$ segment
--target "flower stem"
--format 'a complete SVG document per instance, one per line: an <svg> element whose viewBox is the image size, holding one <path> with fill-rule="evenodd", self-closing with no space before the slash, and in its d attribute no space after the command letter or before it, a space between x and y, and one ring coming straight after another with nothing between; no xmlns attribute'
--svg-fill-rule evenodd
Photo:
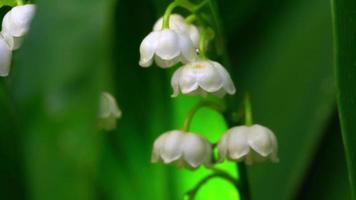
<svg viewBox="0 0 356 200"><path fill-rule="evenodd" d="M197 18L198 17L194 14L193 14L189 15L189 16L185 18L185 22L189 24L193 23Z"/></svg>
<svg viewBox="0 0 356 200"><path fill-rule="evenodd" d="M199 190L203 186L210 180L214 178L221 178L229 182L236 187L237 191L239 187L239 185L237 179L231 176L231 175L224 171L217 169L213 169L214 172L200 180L195 187L191 190L187 192L188 198L188 200L194 200Z"/></svg>
<svg viewBox="0 0 356 200"><path fill-rule="evenodd" d="M165 11L163 18L162 28L164 29L168 29L169 27L169 22L170 16L172 12L174 9L175 8L177 7L177 3L175 2L173 2L169 4Z"/></svg>
<svg viewBox="0 0 356 200"><path fill-rule="evenodd" d="M202 8L203 7L208 3L209 3L209 0L204 0L204 1L194 7L194 12L195 12Z"/></svg>
<svg viewBox="0 0 356 200"><path fill-rule="evenodd" d="M207 33L206 29L203 29L201 32L199 43L199 52L200 56L202 59L206 59L206 50L207 40L206 42L207 38Z"/></svg>
<svg viewBox="0 0 356 200"><path fill-rule="evenodd" d="M224 106L218 103L211 101L206 101L204 100L195 105L189 112L186 117L184 123L182 130L186 132L188 132L190 127L191 122L194 116L198 110L204 107L210 108L220 113L224 112L225 108Z"/></svg>
<svg viewBox="0 0 356 200"><path fill-rule="evenodd" d="M250 198L249 188L249 184L248 180L246 167L245 163L240 163L236 165L238 166L237 167L239 175L239 180L241 184L239 186L240 200L249 200Z"/></svg>
<svg viewBox="0 0 356 200"><path fill-rule="evenodd" d="M23 5L24 4L23 0L16 0L17 5Z"/></svg>
<svg viewBox="0 0 356 200"><path fill-rule="evenodd" d="M244 101L245 107L245 125L247 126L251 126L253 125L252 108L250 98L248 94L246 94L245 97Z"/></svg>

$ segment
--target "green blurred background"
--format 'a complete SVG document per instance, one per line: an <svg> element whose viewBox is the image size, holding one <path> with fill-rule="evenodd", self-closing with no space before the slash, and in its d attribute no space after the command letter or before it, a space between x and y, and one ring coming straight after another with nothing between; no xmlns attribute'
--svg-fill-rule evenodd
<svg viewBox="0 0 356 200"><path fill-rule="evenodd" d="M183 199L184 193L193 187L209 171L203 168L196 171L190 171L149 163L153 140L167 130L180 128L187 112L200 99L193 97L171 98L170 77L173 70L165 70L155 67L144 69L138 66L140 42L151 30L156 19L161 16L170 0L36 0L38 11L28 36L22 48L15 53L10 77L0 79L0 199L77 200L85 199L142 200L168 200ZM336 90L333 71L333 48L331 10L329 1L320 0L243 0L216 0L217 8L230 63L229 67L237 89L237 97L228 100L237 107L244 91L249 91L253 102L255 121L272 129L278 137L280 164L264 163L247 168L253 200L287 200L298 199L351 200L335 98ZM97 132L95 124L99 93L103 90L110 91L117 99L123 113L116 130L109 132ZM202 109L194 119L192 129L213 141L217 141L226 128L222 117L212 111ZM198 193L198 199L238 199L238 193L225 180L213 179ZM237 176L234 163L226 162L217 166ZM4 7L0 9L3 16L9 8ZM221 58L211 55L213 59L220 60Z"/></svg>

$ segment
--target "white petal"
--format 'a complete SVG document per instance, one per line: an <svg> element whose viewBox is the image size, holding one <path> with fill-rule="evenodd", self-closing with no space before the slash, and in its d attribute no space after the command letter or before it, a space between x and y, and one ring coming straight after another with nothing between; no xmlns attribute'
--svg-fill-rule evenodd
<svg viewBox="0 0 356 200"><path fill-rule="evenodd" d="M272 162L279 162L278 153L278 144L277 139L273 132L271 131L269 131L270 141L271 139L273 151L270 156Z"/></svg>
<svg viewBox="0 0 356 200"><path fill-rule="evenodd" d="M249 139L249 143L252 149L264 157L265 157L272 153L273 150L272 141L270 140L270 136L268 132L271 130L259 125L253 125L253 126L249 128L249 131L248 135Z"/></svg>
<svg viewBox="0 0 356 200"><path fill-rule="evenodd" d="M17 6L11 9L4 17L2 25L4 31L8 32L11 36L16 37L21 37L25 35L28 31L30 26L30 24L34 15L36 7L32 4L26 4L28 5L23 5Z"/></svg>
<svg viewBox="0 0 356 200"><path fill-rule="evenodd" d="M223 66L217 62L211 61L211 62L220 75L221 78L223 83L223 86L227 93L231 94L231 95L235 93L236 91L234 84L229 74Z"/></svg>
<svg viewBox="0 0 356 200"><path fill-rule="evenodd" d="M4 38L0 36L0 76L4 76L2 77L8 76L10 69L11 62L12 52L9 48L8 44L5 42Z"/></svg>
<svg viewBox="0 0 356 200"><path fill-rule="evenodd" d="M219 90L223 87L221 78L219 73L210 62L203 61L201 62L197 62L193 65L195 74L200 87L206 91L211 93Z"/></svg>
<svg viewBox="0 0 356 200"><path fill-rule="evenodd" d="M192 69L193 68L189 65L192 65L192 63L185 65L182 68L181 75L179 81L180 88L182 93L185 94L191 93L192 92L198 89L199 85L197 81L196 75Z"/></svg>
<svg viewBox="0 0 356 200"><path fill-rule="evenodd" d="M171 80L171 85L173 89L173 95L172 93L171 97L175 97L179 95L180 91L179 82L180 77L181 79L181 73L183 68L181 67L177 69L174 73Z"/></svg>
<svg viewBox="0 0 356 200"><path fill-rule="evenodd" d="M156 55L162 59L163 60L172 60L178 57L179 57L180 53L179 44L179 38L178 34L174 31L169 29L165 29L161 31L160 30L160 35L156 50Z"/></svg>
<svg viewBox="0 0 356 200"><path fill-rule="evenodd" d="M155 61L158 66L162 68L168 68L173 66L179 62L180 58L178 57L172 58L174 59L165 60L156 55L155 57Z"/></svg>
<svg viewBox="0 0 356 200"><path fill-rule="evenodd" d="M139 65L143 67L147 67L151 65L152 63L153 57L155 53L160 36L161 35L160 32L152 32L148 35L147 35L141 43L140 48L140 58Z"/></svg>
<svg viewBox="0 0 356 200"><path fill-rule="evenodd" d="M194 134L187 133L184 138L183 149L184 154L184 159L191 167L195 168L199 166L206 158L207 156L211 156L211 154L209 155L206 154L210 152L207 148L206 150L206 145L207 141L206 141L198 135Z"/></svg>
<svg viewBox="0 0 356 200"><path fill-rule="evenodd" d="M248 129L244 126L240 126L232 128L228 132L228 150L230 159L237 160L239 160L244 156L248 154L250 150L248 142Z"/></svg>
<svg viewBox="0 0 356 200"><path fill-rule="evenodd" d="M189 36L192 41L194 46L197 48L199 47L200 34L198 28L194 25L189 25L188 30Z"/></svg>
<svg viewBox="0 0 356 200"><path fill-rule="evenodd" d="M172 131L168 133L166 134L168 134L165 138L165 140L162 146L161 151L160 153L161 157L165 163L170 163L179 159L182 155L183 154L182 149L182 143L184 139L184 133L183 133L180 131Z"/></svg>
<svg viewBox="0 0 356 200"><path fill-rule="evenodd" d="M183 63L187 63L195 61L197 58L197 54L192 42L192 40L187 36L189 35L182 34L178 34L179 38L179 46L181 51L182 61Z"/></svg>
<svg viewBox="0 0 356 200"><path fill-rule="evenodd" d="M151 157L151 162L157 162L161 161L160 154L161 150L163 147L163 145L165 141L165 138L169 135L166 133L164 134L163 134L156 139L153 145L153 149Z"/></svg>
<svg viewBox="0 0 356 200"><path fill-rule="evenodd" d="M5 31L1 31L1 34L3 38L4 38L10 49L11 50L15 50L19 49L23 41L24 37L13 37L6 32Z"/></svg>
<svg viewBox="0 0 356 200"><path fill-rule="evenodd" d="M217 146L219 155L218 160L218 162L223 162L226 158L228 151L228 143L227 138L228 140L228 134L224 134L221 138L220 141L219 141Z"/></svg>

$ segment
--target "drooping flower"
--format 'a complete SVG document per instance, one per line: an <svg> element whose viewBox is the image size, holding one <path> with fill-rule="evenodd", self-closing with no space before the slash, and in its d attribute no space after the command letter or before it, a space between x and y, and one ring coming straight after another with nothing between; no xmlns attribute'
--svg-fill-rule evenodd
<svg viewBox="0 0 356 200"><path fill-rule="evenodd" d="M4 77L7 76L8 76L10 69L11 62L12 52L6 42L4 38L0 35L0 76Z"/></svg>
<svg viewBox="0 0 356 200"><path fill-rule="evenodd" d="M26 5L22 5L14 7L4 16L2 23L2 29L1 34L5 39L9 46L11 50L15 50L19 48L22 42L23 38L29 30L31 22L35 12L36 7L32 4L28 4Z"/></svg>
<svg viewBox="0 0 356 200"><path fill-rule="evenodd" d="M223 135L218 144L219 156L219 162L223 162L225 158L231 160L240 161L244 160L246 164L251 164L254 162L258 162L263 161L269 159L273 162L278 162L279 160L277 155L278 147L277 140L275 136L271 130L261 125L256 124L252 126L240 126L234 127L230 129Z"/></svg>
<svg viewBox="0 0 356 200"><path fill-rule="evenodd" d="M190 95L200 95L205 96L209 93L218 96L222 97L227 93L231 95L235 93L235 88L234 84L231 79L229 74L223 66L217 62L209 60L203 60L186 64L175 71L171 81L171 84L174 91L171 97L175 97L179 95L179 93Z"/></svg>
<svg viewBox="0 0 356 200"><path fill-rule="evenodd" d="M151 161L155 163L160 162L167 164L171 163L176 162L178 166L183 167L194 169L198 167L203 164L207 167L211 166L212 162L212 146L209 141L202 137L196 134L183 132L178 130L174 130L164 133L158 137L154 143L153 148Z"/></svg>
<svg viewBox="0 0 356 200"><path fill-rule="evenodd" d="M162 29L164 30L154 31L145 37L140 46L140 59L139 64L143 67L147 67L151 65L154 59L158 66L163 68L167 68L172 66L179 62L185 63L190 62L196 60L197 55L194 47L192 42L188 36L186 35L171 29Z"/></svg>
<svg viewBox="0 0 356 200"><path fill-rule="evenodd" d="M111 130L115 128L116 128L116 123L117 119L121 118L122 114L122 113L118 106L114 97L110 94L106 92L101 93L99 112L98 116L99 120L99 128L106 130Z"/></svg>
<svg viewBox="0 0 356 200"><path fill-rule="evenodd" d="M198 28L194 25L192 24L188 24L182 16L178 14L171 14L169 20L169 28L176 31L181 32L179 33L187 34L192 41L195 47L197 48L199 44L199 40L200 36ZM153 29L154 31L158 31L162 29L163 20L163 16L156 21L156 22Z"/></svg>

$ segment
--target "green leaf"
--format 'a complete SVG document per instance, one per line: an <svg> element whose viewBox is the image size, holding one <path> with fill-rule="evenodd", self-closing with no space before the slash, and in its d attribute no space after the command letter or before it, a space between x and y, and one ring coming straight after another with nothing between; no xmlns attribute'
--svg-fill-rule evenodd
<svg viewBox="0 0 356 200"><path fill-rule="evenodd" d="M31 30L22 47L14 56L14 65L11 72L10 89L17 105L23 146L21 150L24 154L24 169L26 173L28 194L30 199L74 199L95 199L95 181L97 174L97 156L102 138L96 130L96 123L99 95L103 85L103 73L107 68L108 48L106 39L108 38L107 25L111 18L110 1L103 1L89 0L84 2L67 0L54 1L36 0L38 8Z"/></svg>
<svg viewBox="0 0 356 200"><path fill-rule="evenodd" d="M324 137L321 141L317 152L314 157L312 164L305 176L305 180L298 196L296 199L311 200L319 199L326 200L336 200L334 199L350 200L351 196L350 185L348 179L348 175L345 155L343 146L342 137L339 121L335 112L333 119L326 130Z"/></svg>
<svg viewBox="0 0 356 200"><path fill-rule="evenodd" d="M294 199L301 186L307 169L324 130L334 108L335 92L332 70L332 40L330 14L330 7L322 0L305 0L287 4L271 13L266 13L267 17L260 14L258 18L250 22L253 26L246 30L241 38L229 38L232 42L228 42L234 65L237 87L242 91L246 90L250 91L256 123L264 125L272 129L278 138L280 163L276 164L262 164L249 167L249 175L253 200L283 200ZM252 34L249 30L255 30Z"/></svg>
<svg viewBox="0 0 356 200"><path fill-rule="evenodd" d="M356 118L356 92L355 88L356 84L356 69L355 71L356 63L356 39L355 35L356 27L356 16L355 12L356 6L356 2L352 0L333 0L332 5L334 28L335 44L336 48L335 52L336 62L336 72L338 95L338 105L344 144L348 165L349 177L353 199L356 199L356 151L355 147L356 137L356 128L354 123Z"/></svg>
<svg viewBox="0 0 356 200"><path fill-rule="evenodd" d="M11 6L12 7L17 5L17 4L16 0L0 0L0 7L7 6Z"/></svg>

